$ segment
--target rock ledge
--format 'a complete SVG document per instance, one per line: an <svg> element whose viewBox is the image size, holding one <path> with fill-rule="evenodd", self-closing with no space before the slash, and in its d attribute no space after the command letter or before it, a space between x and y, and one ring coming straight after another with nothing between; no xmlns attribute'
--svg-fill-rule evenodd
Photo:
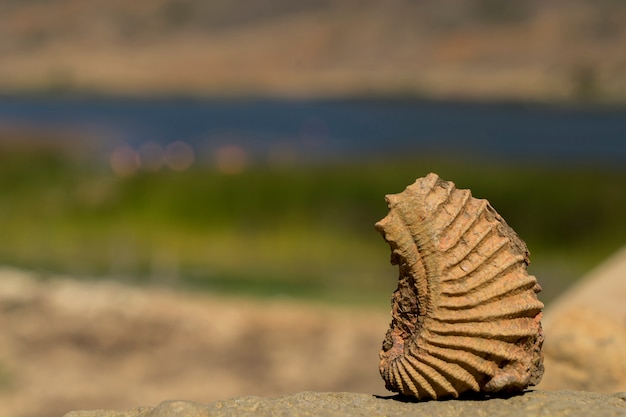
<svg viewBox="0 0 626 417"><path fill-rule="evenodd" d="M606 394L578 391L529 391L524 394L508 398L492 398L488 399L476 398L460 400L418 402L404 402L395 397L383 398L361 393L340 393L305 392L273 398L253 397L242 397L203 404L186 401L165 401L155 407L140 407L123 411L93 410L70 412L63 417L161 417L266 416L300 417L311 416L369 416L405 417L409 416L452 417L483 417L503 415L517 417L549 416L553 417L568 416L626 416L626 393Z"/></svg>

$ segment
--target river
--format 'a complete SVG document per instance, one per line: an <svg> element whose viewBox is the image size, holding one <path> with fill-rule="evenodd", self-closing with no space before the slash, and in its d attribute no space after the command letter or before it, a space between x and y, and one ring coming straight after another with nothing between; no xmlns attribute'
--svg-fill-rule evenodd
<svg viewBox="0 0 626 417"><path fill-rule="evenodd" d="M626 166L626 108L606 108L590 106L452 102L400 99L395 100L367 99L342 100L202 99L180 98L139 99L88 97L0 97L0 125L27 126L42 129L75 129L99 138L106 144L126 143L134 147L146 142L162 144L183 141L198 149L212 149L226 144L237 145L258 160L277 149L288 149L309 160L324 161L448 152L509 160L522 160L573 163L581 162L618 167Z"/></svg>

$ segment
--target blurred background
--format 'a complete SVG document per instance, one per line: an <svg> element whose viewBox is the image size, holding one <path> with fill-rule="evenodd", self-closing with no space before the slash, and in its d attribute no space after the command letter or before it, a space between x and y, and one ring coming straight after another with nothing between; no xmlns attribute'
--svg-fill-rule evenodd
<svg viewBox="0 0 626 417"><path fill-rule="evenodd" d="M77 408L121 408L178 397L206 401L237 395L275 395L303 389L385 391L376 374L377 352L385 332L391 292L395 289L396 271L389 263L389 248L372 226L387 213L384 195L397 192L431 171L489 201L529 245L533 272L544 288L540 298L547 303L624 244L626 195L626 3L618 0L530 1L495 0L393 1L346 0L260 1L138 0L0 0L0 252L3 331L0 346L0 397L12 416L56 415ZM193 330L177 336L179 345L205 346L193 355L183 349L161 352L157 364L173 362L166 374L155 374L145 348L172 344L181 322L209 326L202 336ZM327 365L340 373L313 375L314 362L347 350L354 353ZM225 359L240 344L250 345L234 363ZM233 380L231 385L210 382L216 374ZM95 387L93 372L107 373ZM229 343L222 340L224 327L232 332ZM361 375L363 363L371 363L371 372ZM51 365L49 379L43 376L43 364ZM179 363L181 352L194 360ZM143 363L134 355L144 351Z"/></svg>

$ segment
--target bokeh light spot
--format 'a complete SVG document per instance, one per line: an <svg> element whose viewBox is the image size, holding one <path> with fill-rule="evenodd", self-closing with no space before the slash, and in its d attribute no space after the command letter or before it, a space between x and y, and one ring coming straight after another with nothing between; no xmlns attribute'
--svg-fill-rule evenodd
<svg viewBox="0 0 626 417"><path fill-rule="evenodd" d="M246 151L241 146L235 145L224 145L216 150L215 155L215 162L218 170L225 174L238 174L244 170L248 161L248 156Z"/></svg>
<svg viewBox="0 0 626 417"><path fill-rule="evenodd" d="M120 145L113 150L110 157L110 167L115 174L121 177L129 177L136 173L140 166L140 158L136 151L131 147L127 145Z"/></svg>
<svg viewBox="0 0 626 417"><path fill-rule="evenodd" d="M166 164L172 171L185 171L193 165L195 158L194 151L192 147L186 143L181 141L177 141L169 144L165 149L164 158Z"/></svg>

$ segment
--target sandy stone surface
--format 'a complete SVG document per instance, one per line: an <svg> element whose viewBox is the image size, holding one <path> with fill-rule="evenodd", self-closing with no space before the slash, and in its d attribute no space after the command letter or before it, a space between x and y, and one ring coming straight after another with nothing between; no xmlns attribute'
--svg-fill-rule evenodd
<svg viewBox="0 0 626 417"><path fill-rule="evenodd" d="M288 300L260 301L204 295L181 294L165 290L127 287L114 282L80 282L65 279L37 280L27 273L2 269L0 278L0 417L57 417L72 410L102 408L111 409L131 408L140 404L153 405L172 398L204 403L230 397L249 395L272 396L309 390L326 391L352 391L386 394L382 380L378 374L378 352L389 321L387 310L343 309Z"/></svg>
<svg viewBox="0 0 626 417"><path fill-rule="evenodd" d="M592 271L575 286L565 293L552 304L545 313L544 326L547 337L544 346L546 372L539 388L546 389L566 389L608 392L626 391L626 247Z"/></svg>
<svg viewBox="0 0 626 417"><path fill-rule="evenodd" d="M626 393L609 395L586 392L566 391L532 391L524 394L508 398L496 398L472 401L460 400L420 402L406 402L391 398L382 398L360 393L332 393L306 392L275 398L245 397L203 404L180 401L167 401L153 408L144 407L121 411L94 410L68 413L65 417L191 417L266 416L303 417L307 416L342 417L374 417L378 416L395 417L420 416L439 417L473 417L496 416L523 417L548 416L553 417L626 416Z"/></svg>

